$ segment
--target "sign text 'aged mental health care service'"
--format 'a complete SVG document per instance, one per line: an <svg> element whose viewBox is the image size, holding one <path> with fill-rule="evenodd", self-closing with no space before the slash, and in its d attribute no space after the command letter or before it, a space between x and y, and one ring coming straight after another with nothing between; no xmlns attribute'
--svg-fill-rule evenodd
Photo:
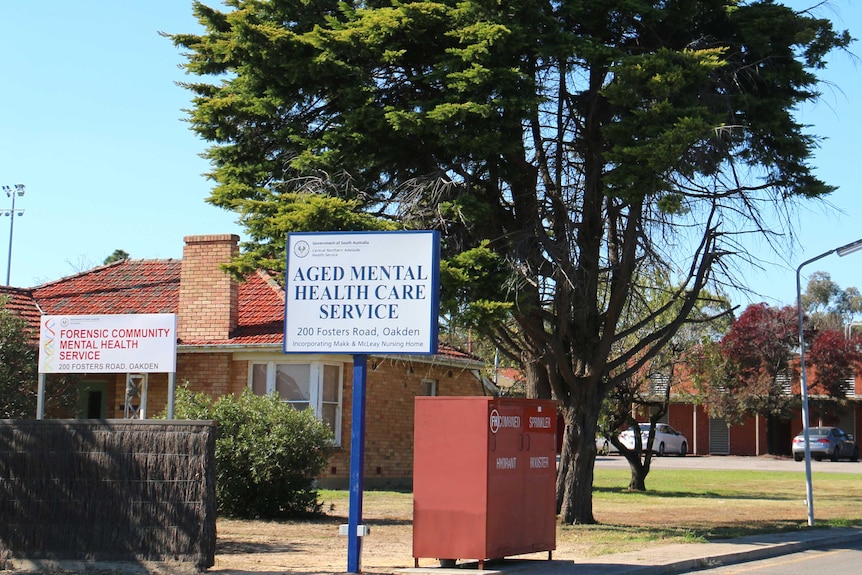
<svg viewBox="0 0 862 575"><path fill-rule="evenodd" d="M288 353L436 353L439 300L439 234L430 231L393 232L288 233L287 258L284 351Z"/></svg>

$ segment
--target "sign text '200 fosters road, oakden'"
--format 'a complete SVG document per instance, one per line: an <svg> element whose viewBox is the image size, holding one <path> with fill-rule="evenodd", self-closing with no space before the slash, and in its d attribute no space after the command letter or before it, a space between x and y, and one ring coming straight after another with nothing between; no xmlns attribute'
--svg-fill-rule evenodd
<svg viewBox="0 0 862 575"><path fill-rule="evenodd" d="M304 268L299 266L292 275L293 299L297 301L319 301L318 319L399 319L399 302L404 301L426 300L429 296L427 289L428 271L421 265L400 265L322 266L312 265ZM320 282L343 282L329 285Z"/></svg>

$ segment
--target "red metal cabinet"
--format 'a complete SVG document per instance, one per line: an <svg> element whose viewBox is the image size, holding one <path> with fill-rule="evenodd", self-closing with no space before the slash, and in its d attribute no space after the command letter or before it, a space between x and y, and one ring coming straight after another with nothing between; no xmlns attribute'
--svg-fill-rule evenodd
<svg viewBox="0 0 862 575"><path fill-rule="evenodd" d="M484 560L540 551L553 551L556 545L555 490L556 460L556 405L553 401L484 397L418 397L415 403L413 558L476 559L482 565Z"/></svg>

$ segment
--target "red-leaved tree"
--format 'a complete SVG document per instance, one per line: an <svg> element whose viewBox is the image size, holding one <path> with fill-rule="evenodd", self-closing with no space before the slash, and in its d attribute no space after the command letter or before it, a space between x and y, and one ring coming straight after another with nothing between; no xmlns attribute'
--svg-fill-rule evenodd
<svg viewBox="0 0 862 575"><path fill-rule="evenodd" d="M740 422L746 415L761 414L767 418L767 449L771 454L775 449L772 430L774 418L788 415L795 398L787 390L793 371L793 360L798 346L798 324L796 307L787 306L780 308L759 303L749 305L739 317L733 321L726 335L719 341L705 343L698 353L691 354L690 361L693 377L701 397L711 416L723 418L730 422Z"/></svg>
<svg viewBox="0 0 862 575"><path fill-rule="evenodd" d="M734 320L725 336L719 341L705 343L687 357L700 396L712 417L720 417L732 422L738 422L748 415L759 414L767 418L767 451L776 454L774 441L775 419L789 416L793 407L798 405L798 396L790 393L790 382L798 377L798 313L796 307L788 306L780 308L761 303L750 305ZM806 358L809 369L808 388L816 394L837 398L846 397L846 382L853 376L855 367L862 362L862 336L856 335L848 339L841 331L823 330L806 337Z"/></svg>
<svg viewBox="0 0 862 575"><path fill-rule="evenodd" d="M862 336L857 334L848 339L841 331L828 330L817 333L812 340L810 348L806 350L806 356L814 370L813 377L809 377L809 387L813 391L833 397L846 397L845 382L853 377L855 365L862 361L862 354L859 349L862 344Z"/></svg>

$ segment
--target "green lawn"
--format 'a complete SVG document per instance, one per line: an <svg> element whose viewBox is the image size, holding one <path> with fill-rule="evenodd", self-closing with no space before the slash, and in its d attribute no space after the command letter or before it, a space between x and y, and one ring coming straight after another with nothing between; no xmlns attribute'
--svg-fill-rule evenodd
<svg viewBox="0 0 862 575"><path fill-rule="evenodd" d="M648 492L628 492L629 469L595 469L593 505L597 525L560 526L558 533L558 553L569 551L583 556L637 549L648 545L709 540L761 533L792 530L807 527L807 510L805 504L805 478L803 472L775 472L732 470L675 470L653 469L647 477ZM813 473L815 526L862 526L862 478L858 474ZM408 530L412 511L412 496L409 492L369 491L364 494L364 517L369 524L399 522ZM320 491L320 497L330 514L348 516L348 491Z"/></svg>
<svg viewBox="0 0 862 575"><path fill-rule="evenodd" d="M805 503L805 478L802 472L772 472L737 470L652 470L647 479L648 492L631 492L627 490L629 470L596 469L593 497L594 513L599 526L561 526L559 540L563 542L569 539L588 546L592 553L612 552L637 547L645 542L666 543L728 538L752 534L792 530L807 527L807 509ZM816 473L812 477L814 496L815 525L820 527L862 525L862 479L858 474Z"/></svg>

